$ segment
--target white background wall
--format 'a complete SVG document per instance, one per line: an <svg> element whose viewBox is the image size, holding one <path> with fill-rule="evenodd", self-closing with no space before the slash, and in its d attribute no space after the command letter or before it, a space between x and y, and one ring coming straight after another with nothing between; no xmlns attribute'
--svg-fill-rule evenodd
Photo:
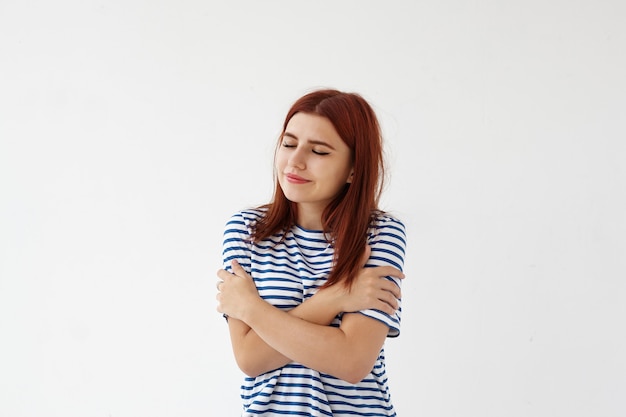
<svg viewBox="0 0 626 417"><path fill-rule="evenodd" d="M387 343L392 393L400 416L622 416L626 414L626 129L623 122L626 111L626 3L619 1L274 1L5 1L0 1L0 416L89 417L238 416L240 375L231 356L226 327L215 309L215 270L220 266L222 225L234 211L269 200L273 146L287 108L299 95L321 85L360 92L376 107L387 137L390 178L383 206L405 220L409 233L402 336Z"/></svg>

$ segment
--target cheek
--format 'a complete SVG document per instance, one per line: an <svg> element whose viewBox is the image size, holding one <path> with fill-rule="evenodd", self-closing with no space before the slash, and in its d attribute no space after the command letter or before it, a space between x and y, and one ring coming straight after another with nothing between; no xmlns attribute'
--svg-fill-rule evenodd
<svg viewBox="0 0 626 417"><path fill-rule="evenodd" d="M346 184L349 172L342 169L337 169L333 171L327 171L329 175L327 177L329 182L332 186L333 189L338 190L342 188Z"/></svg>
<svg viewBox="0 0 626 417"><path fill-rule="evenodd" d="M352 164L347 160L343 160L338 166L336 170L336 174L337 178L344 182L348 179L349 176L352 169Z"/></svg>
<svg viewBox="0 0 626 417"><path fill-rule="evenodd" d="M274 166L280 173L280 171L285 165L285 159L283 154L279 151L276 155L274 161Z"/></svg>

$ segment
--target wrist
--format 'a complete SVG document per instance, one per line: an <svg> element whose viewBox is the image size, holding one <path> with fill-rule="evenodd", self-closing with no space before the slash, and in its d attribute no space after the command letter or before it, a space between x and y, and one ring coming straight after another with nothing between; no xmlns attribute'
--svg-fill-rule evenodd
<svg viewBox="0 0 626 417"><path fill-rule="evenodd" d="M262 315L262 310L265 305L269 305L258 295L253 297L250 297L246 300L242 300L242 307L238 319L242 321L251 327L254 319Z"/></svg>
<svg viewBox="0 0 626 417"><path fill-rule="evenodd" d="M341 284L336 284L322 289L317 292L316 296L319 301L323 302L327 309L331 310L335 315L345 311L345 287Z"/></svg>

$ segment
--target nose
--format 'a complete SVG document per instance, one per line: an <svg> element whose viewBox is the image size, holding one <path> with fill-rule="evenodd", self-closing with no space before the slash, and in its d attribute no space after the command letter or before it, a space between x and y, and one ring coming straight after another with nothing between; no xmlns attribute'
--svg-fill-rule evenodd
<svg viewBox="0 0 626 417"><path fill-rule="evenodd" d="M288 162L290 166L301 169L303 169L306 167L305 156L303 149L299 147L295 147L292 151L289 156Z"/></svg>

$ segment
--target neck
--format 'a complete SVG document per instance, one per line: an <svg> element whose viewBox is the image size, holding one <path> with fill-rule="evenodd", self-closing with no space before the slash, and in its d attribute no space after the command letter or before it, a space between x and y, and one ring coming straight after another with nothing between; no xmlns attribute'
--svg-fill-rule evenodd
<svg viewBox="0 0 626 417"><path fill-rule="evenodd" d="M297 220L297 224L301 227L310 230L323 230L321 217L324 208L314 207L304 204L298 204Z"/></svg>

